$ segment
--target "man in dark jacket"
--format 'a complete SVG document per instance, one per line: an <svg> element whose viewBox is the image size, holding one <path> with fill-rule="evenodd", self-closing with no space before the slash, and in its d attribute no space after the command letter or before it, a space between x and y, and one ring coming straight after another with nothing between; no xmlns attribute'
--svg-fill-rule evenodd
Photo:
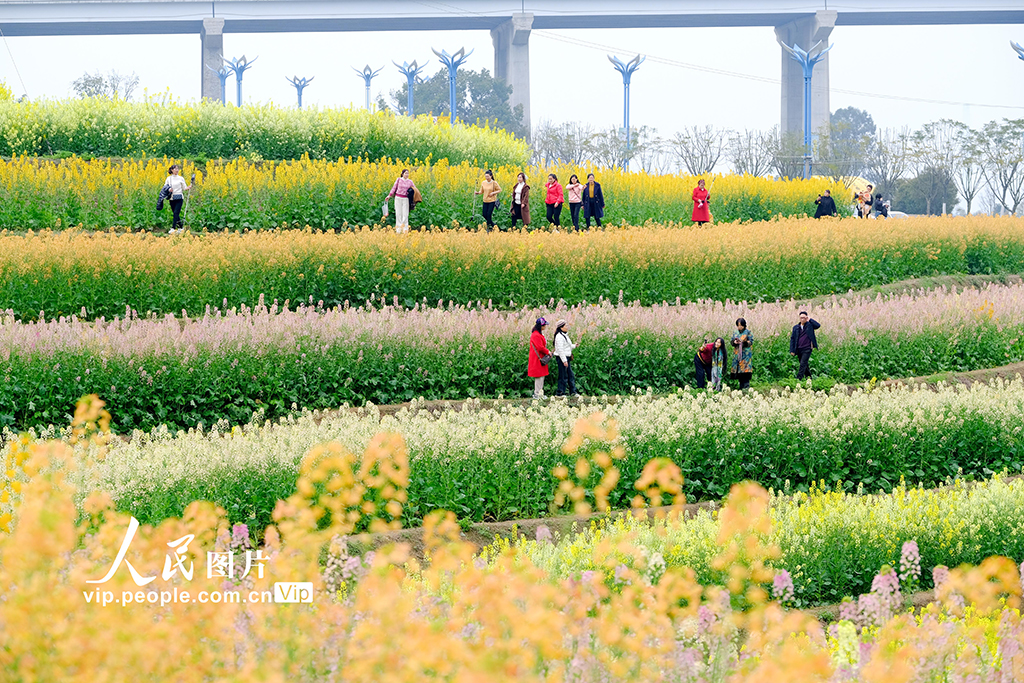
<svg viewBox="0 0 1024 683"><path fill-rule="evenodd" d="M810 319L806 311L801 311L799 315L799 323L792 328L790 347L790 353L799 357L800 362L797 379L802 380L811 376L809 365L812 350L818 348L815 332L821 326L815 319Z"/></svg>
<svg viewBox="0 0 1024 683"><path fill-rule="evenodd" d="M817 206L814 217L819 219L823 216L837 216L837 210L834 200L830 195L830 190L825 190L823 194L818 196L815 202Z"/></svg>

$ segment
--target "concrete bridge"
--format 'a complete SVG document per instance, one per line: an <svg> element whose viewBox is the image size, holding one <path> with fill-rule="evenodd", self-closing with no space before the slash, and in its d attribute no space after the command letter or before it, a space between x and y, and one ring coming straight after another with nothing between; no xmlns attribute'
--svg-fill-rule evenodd
<svg viewBox="0 0 1024 683"><path fill-rule="evenodd" d="M198 34L201 38L201 77L203 98L220 99L220 83L213 71L221 67L225 33L442 30L488 30L494 46L494 75L513 86L512 105L523 104L526 122L530 121L529 40L531 31L602 28L726 27L736 26L773 28L779 40L808 49L819 40L827 41L836 25L1024 24L1024 4L1019 0L891 0L844 0L840 2L793 0L262 0L0 0L0 28L6 36L165 34ZM800 66L780 49L782 64L781 131L803 132L803 84ZM815 69L812 103L812 125L815 129L828 121L830 109L828 56Z"/></svg>

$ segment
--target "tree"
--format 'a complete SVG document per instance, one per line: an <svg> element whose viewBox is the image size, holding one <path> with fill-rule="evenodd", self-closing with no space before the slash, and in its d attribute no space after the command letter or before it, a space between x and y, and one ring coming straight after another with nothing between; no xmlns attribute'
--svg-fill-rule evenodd
<svg viewBox="0 0 1024 683"><path fill-rule="evenodd" d="M657 173L662 171L664 165L665 147L665 141L658 134L658 129L644 125L638 128L631 128L631 141L632 152L631 161L635 161L638 165L640 170L646 173Z"/></svg>
<svg viewBox="0 0 1024 683"><path fill-rule="evenodd" d="M876 191L895 202L899 191L898 181L902 179L910 167L910 133L908 128L897 131L893 129L884 129L878 132L868 151L866 167L874 182Z"/></svg>
<svg viewBox="0 0 1024 683"><path fill-rule="evenodd" d="M921 170L914 179L900 181L900 199L898 207L907 213L933 215L941 214L943 203L950 210L958 201L958 192L952 177L947 169L935 167L928 167Z"/></svg>
<svg viewBox="0 0 1024 683"><path fill-rule="evenodd" d="M982 171L998 203L1011 214L1015 214L1024 200L1024 120L1009 120L1005 119L1001 122L992 121L986 124L976 139L979 157Z"/></svg>
<svg viewBox="0 0 1024 683"><path fill-rule="evenodd" d="M601 166L613 167L622 166L637 153L637 149L634 145L627 151L625 136L620 133L619 128L613 128L593 134L588 141L588 146L590 150L590 157L592 161Z"/></svg>
<svg viewBox="0 0 1024 683"><path fill-rule="evenodd" d="M527 137L527 125L523 122L523 105L512 108L509 101L513 87L492 77L486 68L480 71L459 70L457 74L456 106L458 118L466 122L484 124L503 129L521 138ZM417 112L431 112L435 115L450 115L450 100L447 68L441 68L436 74L413 85L414 105ZM380 96L378 103L381 108L389 107L400 114L407 114L408 84L404 83L399 90L390 91L390 103Z"/></svg>
<svg viewBox="0 0 1024 683"><path fill-rule="evenodd" d="M72 83L72 87L76 95L80 98L98 97L112 99L122 99L126 101L130 100L139 83L139 77L134 72L128 75L122 74L112 69L107 76L98 71L93 74L85 73Z"/></svg>
<svg viewBox="0 0 1024 683"><path fill-rule="evenodd" d="M532 145L535 161L542 164L559 161L572 165L582 165L590 160L590 139L594 136L594 131L590 126L575 122L569 122L554 126L549 122L543 120L532 133Z"/></svg>
<svg viewBox="0 0 1024 683"><path fill-rule="evenodd" d="M870 114L863 110L851 106L839 109L830 115L830 124L835 131L842 131L836 136L841 140L860 140L866 137L870 138L876 134L876 126Z"/></svg>
<svg viewBox="0 0 1024 683"><path fill-rule="evenodd" d="M914 136L912 157L918 170L929 168L945 169L966 203L969 214L972 203L982 188L983 176L979 160L977 135L967 126L961 122L945 119L924 125Z"/></svg>
<svg viewBox="0 0 1024 683"><path fill-rule="evenodd" d="M772 158L772 167L780 178L803 178L804 164L804 145L801 133L791 132L782 135L776 126L769 135L768 141Z"/></svg>
<svg viewBox="0 0 1024 683"><path fill-rule="evenodd" d="M712 172L719 161L726 147L729 131L719 130L710 125L701 127L695 125L677 133L670 143L671 150L682 166L692 175L704 175Z"/></svg>
<svg viewBox="0 0 1024 683"><path fill-rule="evenodd" d="M743 132L734 134L729 140L728 149L728 159L732 163L734 171L739 174L748 174L756 176L763 176L769 173L773 167L772 133L768 132L752 130L744 130Z"/></svg>
<svg viewBox="0 0 1024 683"><path fill-rule="evenodd" d="M844 182L848 179L860 175L864 168L867 152L871 144L871 139L866 133L856 138L850 134L849 124L840 121L828 124L822 127L814 141L814 174L827 176L835 182Z"/></svg>

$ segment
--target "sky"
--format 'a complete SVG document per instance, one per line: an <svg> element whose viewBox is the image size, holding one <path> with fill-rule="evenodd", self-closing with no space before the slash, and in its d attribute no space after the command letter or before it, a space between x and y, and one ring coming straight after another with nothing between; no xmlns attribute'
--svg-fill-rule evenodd
<svg viewBox="0 0 1024 683"><path fill-rule="evenodd" d="M534 31L530 39L532 123L578 121L599 129L622 126L622 83L605 55L648 56L632 80L631 125L650 125L666 136L692 125L712 125L733 130L770 128L779 124L781 52L771 28L668 28L646 29ZM977 128L992 119L1024 118L1024 64L1010 48L1009 40L1024 43L1023 25L982 25L978 26L836 27L830 37L831 110L853 105L869 112L879 127L914 128L941 118L955 118ZM285 77L315 77L304 93L304 104L363 107L365 86L351 68L386 67L372 83L372 97L400 87L404 79L390 61L428 61L428 74L441 67L430 49L474 49L464 68L493 70L493 48L487 31L367 33L225 34L225 57L259 57L243 81L245 100L293 105L296 93ZM199 99L200 41L198 35L168 36L9 37L0 55L0 77L18 94L25 92L32 98L69 96L73 80L88 70L135 72L150 95L167 91L181 100ZM234 99L234 79L228 81L229 99Z"/></svg>

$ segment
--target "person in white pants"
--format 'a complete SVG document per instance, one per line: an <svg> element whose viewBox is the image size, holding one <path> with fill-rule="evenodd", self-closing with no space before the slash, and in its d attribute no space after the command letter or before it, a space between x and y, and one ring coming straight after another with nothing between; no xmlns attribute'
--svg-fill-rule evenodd
<svg viewBox="0 0 1024 683"><path fill-rule="evenodd" d="M409 178L409 169L403 169L401 175L395 182L385 201L389 200L394 197L396 220L396 232L400 234L409 232L409 215L410 207L409 190L418 191L413 182Z"/></svg>

